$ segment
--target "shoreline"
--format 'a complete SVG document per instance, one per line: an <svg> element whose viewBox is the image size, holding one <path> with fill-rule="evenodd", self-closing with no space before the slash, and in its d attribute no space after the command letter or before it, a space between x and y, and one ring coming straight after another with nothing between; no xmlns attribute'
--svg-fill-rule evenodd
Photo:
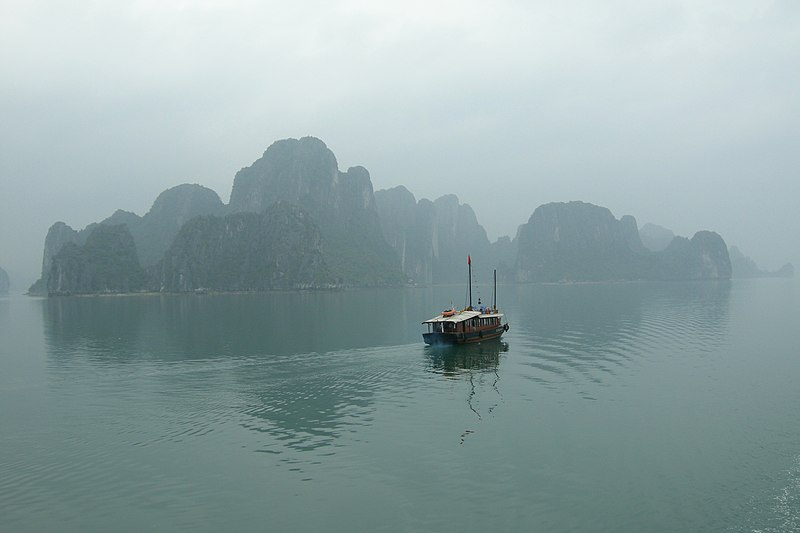
<svg viewBox="0 0 800 533"><path fill-rule="evenodd" d="M165 296L169 295L178 296L237 295L295 292L333 292L372 289L426 289L434 287L445 287L458 284L444 283L446 284L409 284L393 286L347 286L279 288L259 290L205 290L176 292L146 291L56 294L40 294L22 293L23 296L35 298L63 298L76 297L81 298L140 297ZM728 279L648 280L602 280L582 281L502 282L498 285L511 286L524 286L528 285L553 286L610 285L664 283L728 283L746 278L726 278ZM767 279L788 279L786 278L763 278Z"/></svg>

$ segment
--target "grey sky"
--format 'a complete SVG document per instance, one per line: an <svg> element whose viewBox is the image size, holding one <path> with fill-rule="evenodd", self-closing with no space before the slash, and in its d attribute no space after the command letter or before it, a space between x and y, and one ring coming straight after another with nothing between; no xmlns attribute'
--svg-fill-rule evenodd
<svg viewBox="0 0 800 533"><path fill-rule="evenodd" d="M491 237L514 233L538 205L551 201L583 200L609 207L617 217L628 214L690 236L698 229L713 229L769 269L791 260L800 267L798 199L800 195L800 3L743 1L383 2L138 1L100 2L0 0L0 260L20 289L37 278L46 228L59 219L78 229L121 208L144 214L160 191L186 181L214 188L227 203L235 171L255 160L276 139L312 135L323 139L337 156L341 168L360 164L369 169L376 190L404 183L418 198L454 193L472 206Z"/></svg>

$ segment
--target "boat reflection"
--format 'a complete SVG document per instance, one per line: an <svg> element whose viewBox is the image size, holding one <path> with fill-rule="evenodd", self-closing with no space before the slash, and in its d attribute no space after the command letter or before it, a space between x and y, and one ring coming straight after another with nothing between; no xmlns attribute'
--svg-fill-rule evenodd
<svg viewBox="0 0 800 533"><path fill-rule="evenodd" d="M486 415L492 413L503 399L499 389L500 375L498 370L501 353L508 352L508 344L498 340L493 340L471 345L434 345L425 347L425 352L429 366L429 371L453 379L464 379L468 385L466 396L467 407L480 421ZM466 437L475 431L468 429L461 436L462 445Z"/></svg>
<svg viewBox="0 0 800 533"><path fill-rule="evenodd" d="M508 343L497 340L493 340L477 344L465 345L437 345L425 346L424 350L428 361L430 371L447 376L457 376L471 371L488 372L497 372L500 358L500 354L508 351Z"/></svg>

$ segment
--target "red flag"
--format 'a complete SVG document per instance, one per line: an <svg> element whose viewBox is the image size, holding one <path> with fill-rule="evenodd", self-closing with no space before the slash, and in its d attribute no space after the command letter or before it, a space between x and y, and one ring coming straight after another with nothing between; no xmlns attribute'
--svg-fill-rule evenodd
<svg viewBox="0 0 800 533"><path fill-rule="evenodd" d="M468 257L468 265L471 265L471 258L469 254Z"/></svg>

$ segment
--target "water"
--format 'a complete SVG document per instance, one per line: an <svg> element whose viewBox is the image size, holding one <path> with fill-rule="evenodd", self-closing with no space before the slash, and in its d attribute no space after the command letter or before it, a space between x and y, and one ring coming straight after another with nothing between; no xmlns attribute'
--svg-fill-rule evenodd
<svg viewBox="0 0 800 533"><path fill-rule="evenodd" d="M0 298L0 531L173 530L480 531L493 530L668 530L779 531L800 530L800 291L792 280L760 280L715 284L607 284L501 287L499 296L512 328L500 342L454 350L424 347L420 322L463 296L463 287L226 295L71 298L46 300L21 297Z"/></svg>

